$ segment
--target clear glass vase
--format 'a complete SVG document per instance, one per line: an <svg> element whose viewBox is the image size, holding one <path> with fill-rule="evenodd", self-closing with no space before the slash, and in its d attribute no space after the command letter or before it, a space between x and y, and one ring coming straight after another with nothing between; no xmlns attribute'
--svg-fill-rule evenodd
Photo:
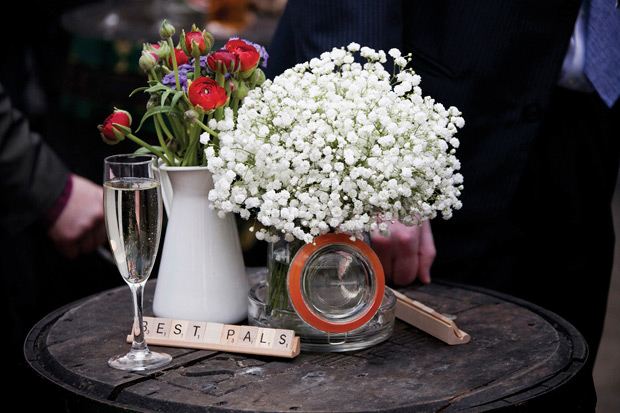
<svg viewBox="0 0 620 413"><path fill-rule="evenodd" d="M312 351L333 352L359 350L379 343L387 339L393 332L396 299L390 291L382 289L383 276L378 280L366 255L344 243L330 242L311 248L301 241L281 242L270 243L268 253L268 268L251 289L249 295L248 317L250 324L263 327L294 330L301 340L301 350Z"/></svg>

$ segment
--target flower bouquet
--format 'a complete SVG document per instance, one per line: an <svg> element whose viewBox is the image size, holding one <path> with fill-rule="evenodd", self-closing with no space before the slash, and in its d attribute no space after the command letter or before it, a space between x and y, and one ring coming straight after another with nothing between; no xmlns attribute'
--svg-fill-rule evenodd
<svg viewBox="0 0 620 413"><path fill-rule="evenodd" d="M195 25L187 34L183 29L176 47L172 39L176 29L164 19L160 29L162 40L155 44L145 43L138 63L148 76L148 85L137 89L132 94L144 92L150 95L146 110L137 130L141 128L146 120L153 119L158 143L153 145L135 136L131 130L132 116L126 111L117 108L98 128L105 143L116 144L127 138L138 144L141 151L155 154L168 166L206 166L205 146L213 146L217 152L218 121L234 122L235 115L248 91L261 84L266 78L261 68L266 65L268 55L264 47L242 39L232 38L220 50L211 50L214 44L214 37L204 30L198 30ZM224 122L222 126L231 127Z"/></svg>
<svg viewBox="0 0 620 413"><path fill-rule="evenodd" d="M205 151L208 165L214 176L214 188L209 195L213 207L223 214L233 212L248 220L255 220L255 237L274 243L282 239L293 245L290 255L323 234L337 232L356 237L375 231L388 236L388 222L397 220L406 225L417 225L440 214L447 220L461 205L459 198L463 181L455 152L459 142L455 135L464 122L458 109L445 107L430 97L422 95L419 76L408 67L411 58L394 49L386 53L353 43L345 48L337 48L307 62L297 65L249 92L238 112L234 127L219 133L219 152L208 146ZM272 309L287 308L286 279L288 265L284 264L271 275L267 304ZM389 55L393 61L394 73L388 73L384 66Z"/></svg>
<svg viewBox="0 0 620 413"><path fill-rule="evenodd" d="M138 138L131 130L131 114L121 109L116 109L99 127L104 142L115 145L127 138L138 145L137 152L153 152L159 159L157 173L161 177L163 201L168 217L153 303L153 313L158 317L212 322L235 323L246 318L248 284L235 217L231 214L223 219L209 207L208 192L213 186L211 172L206 168L207 162L205 148L210 147L217 154L220 130L229 130L234 126L236 114L248 92L262 83L265 77L261 69L268 57L263 47L238 38L230 39L221 49L213 50L214 40L210 34L193 26L190 32L182 31L176 46L172 39L176 29L164 20L160 29L162 40L155 44L144 44L139 63L148 77L147 85L137 89L131 94L145 92L150 96L138 130L148 121L153 121L156 135L151 141Z"/></svg>

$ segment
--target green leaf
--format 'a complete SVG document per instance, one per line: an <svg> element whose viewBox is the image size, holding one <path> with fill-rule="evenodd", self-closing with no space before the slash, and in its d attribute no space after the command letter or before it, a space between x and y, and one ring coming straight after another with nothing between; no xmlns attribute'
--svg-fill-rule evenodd
<svg viewBox="0 0 620 413"><path fill-rule="evenodd" d="M154 106L156 107L152 107L146 111L142 118L138 127L136 130L136 132L140 130L145 121L149 118L159 113L168 115L172 112L173 108L169 106Z"/></svg>
<svg viewBox="0 0 620 413"><path fill-rule="evenodd" d="M164 105L168 97L171 93L173 93L172 89L169 89L163 93L161 97L161 106L165 106Z"/></svg>
<svg viewBox="0 0 620 413"><path fill-rule="evenodd" d="M144 147L140 147L134 152L137 154L151 154L152 152L148 149ZM161 146L157 146L153 145L152 147L158 150L163 151L163 149Z"/></svg>
<svg viewBox="0 0 620 413"><path fill-rule="evenodd" d="M129 97L131 97L135 94L139 92L143 92L147 90L149 88L147 87L140 87L138 88L137 88L130 93Z"/></svg>
<svg viewBox="0 0 620 413"><path fill-rule="evenodd" d="M184 95L184 93L183 92L179 92L175 94L171 103L171 107L176 107L177 104L180 98L181 99Z"/></svg>

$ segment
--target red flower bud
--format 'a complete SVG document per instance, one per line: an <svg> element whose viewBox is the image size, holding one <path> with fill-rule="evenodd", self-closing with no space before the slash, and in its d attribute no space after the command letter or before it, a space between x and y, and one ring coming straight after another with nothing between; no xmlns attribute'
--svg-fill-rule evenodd
<svg viewBox="0 0 620 413"><path fill-rule="evenodd" d="M157 62L159 59L160 44L151 44L149 45L145 45L142 54L145 51L149 52Z"/></svg>
<svg viewBox="0 0 620 413"><path fill-rule="evenodd" d="M256 67L258 63L260 58L260 54L256 48L253 45L249 44L242 40L238 39L230 40L225 44L225 49L238 55L240 59L241 63L241 71L247 71L252 69Z"/></svg>
<svg viewBox="0 0 620 413"><path fill-rule="evenodd" d="M188 56L181 49L175 48L174 51L177 63L177 66L180 66L184 64L188 64L190 60ZM172 58L172 56L169 56L168 62L170 67L173 67Z"/></svg>
<svg viewBox="0 0 620 413"><path fill-rule="evenodd" d="M264 71L259 68L257 68L253 75L254 77L255 85L258 86L262 85L266 79L266 75L265 75Z"/></svg>
<svg viewBox="0 0 620 413"><path fill-rule="evenodd" d="M224 87L230 96L234 96L234 94L238 88L238 85L239 81L235 79L233 78L235 77L229 77L225 79L224 83Z"/></svg>
<svg viewBox="0 0 620 413"><path fill-rule="evenodd" d="M148 71L154 69L157 65L158 59L158 55L154 53L150 52L146 50L143 50L141 56L139 60L139 65L144 71Z"/></svg>
<svg viewBox="0 0 620 413"><path fill-rule="evenodd" d="M155 44L148 44L148 43L144 45L143 50L147 50L151 53L153 53L158 60L168 58L170 55L170 48L166 42L162 42Z"/></svg>
<svg viewBox="0 0 620 413"><path fill-rule="evenodd" d="M202 32L198 31L192 31L187 33L185 37L185 44L187 49L191 54L192 48L192 40L198 45L198 49L201 55L205 52L206 48L206 43L204 38Z"/></svg>
<svg viewBox="0 0 620 413"><path fill-rule="evenodd" d="M188 94L190 101L195 107L199 107L203 110L207 112L222 106L227 103L228 97L225 89L220 86L216 81L208 77L200 77L191 83L189 87Z"/></svg>
<svg viewBox="0 0 620 413"><path fill-rule="evenodd" d="M98 126L101 136L106 143L111 144L115 144L123 140L126 134L114 124L117 124L129 128L132 120L130 114L124 110L115 109L113 113L106 118L102 124Z"/></svg>
<svg viewBox="0 0 620 413"><path fill-rule="evenodd" d="M214 72L222 74L233 73L239 69L241 65L240 59L238 55L232 52L225 50L219 50L210 54L207 58L207 64L210 69Z"/></svg>

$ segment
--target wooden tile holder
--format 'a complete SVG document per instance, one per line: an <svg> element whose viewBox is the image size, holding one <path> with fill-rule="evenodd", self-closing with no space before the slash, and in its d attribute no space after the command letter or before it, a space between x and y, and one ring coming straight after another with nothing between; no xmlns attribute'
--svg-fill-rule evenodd
<svg viewBox="0 0 620 413"><path fill-rule="evenodd" d="M145 337L147 345L154 345L231 352L289 358L296 357L300 351L300 338L296 336L293 330L267 328L206 322L200 322L152 317L143 317ZM127 335L127 343L133 342L133 335Z"/></svg>
<svg viewBox="0 0 620 413"><path fill-rule="evenodd" d="M229 352L260 355L289 358L295 358L300 352L300 338L296 336L293 330L267 328L206 322L200 322L152 317L143 317L145 338L148 345L153 345ZM418 301L412 299L400 292L392 289L397 300L396 305L396 317L450 345L464 344L470 341L470 336L455 325L454 321ZM129 334L126 342L131 343L134 335Z"/></svg>
<svg viewBox="0 0 620 413"><path fill-rule="evenodd" d="M441 314L429 307L395 290L392 290L397 299L396 308L396 317L433 336L450 345L464 344L470 341L470 336L466 333L458 328L453 320Z"/></svg>

